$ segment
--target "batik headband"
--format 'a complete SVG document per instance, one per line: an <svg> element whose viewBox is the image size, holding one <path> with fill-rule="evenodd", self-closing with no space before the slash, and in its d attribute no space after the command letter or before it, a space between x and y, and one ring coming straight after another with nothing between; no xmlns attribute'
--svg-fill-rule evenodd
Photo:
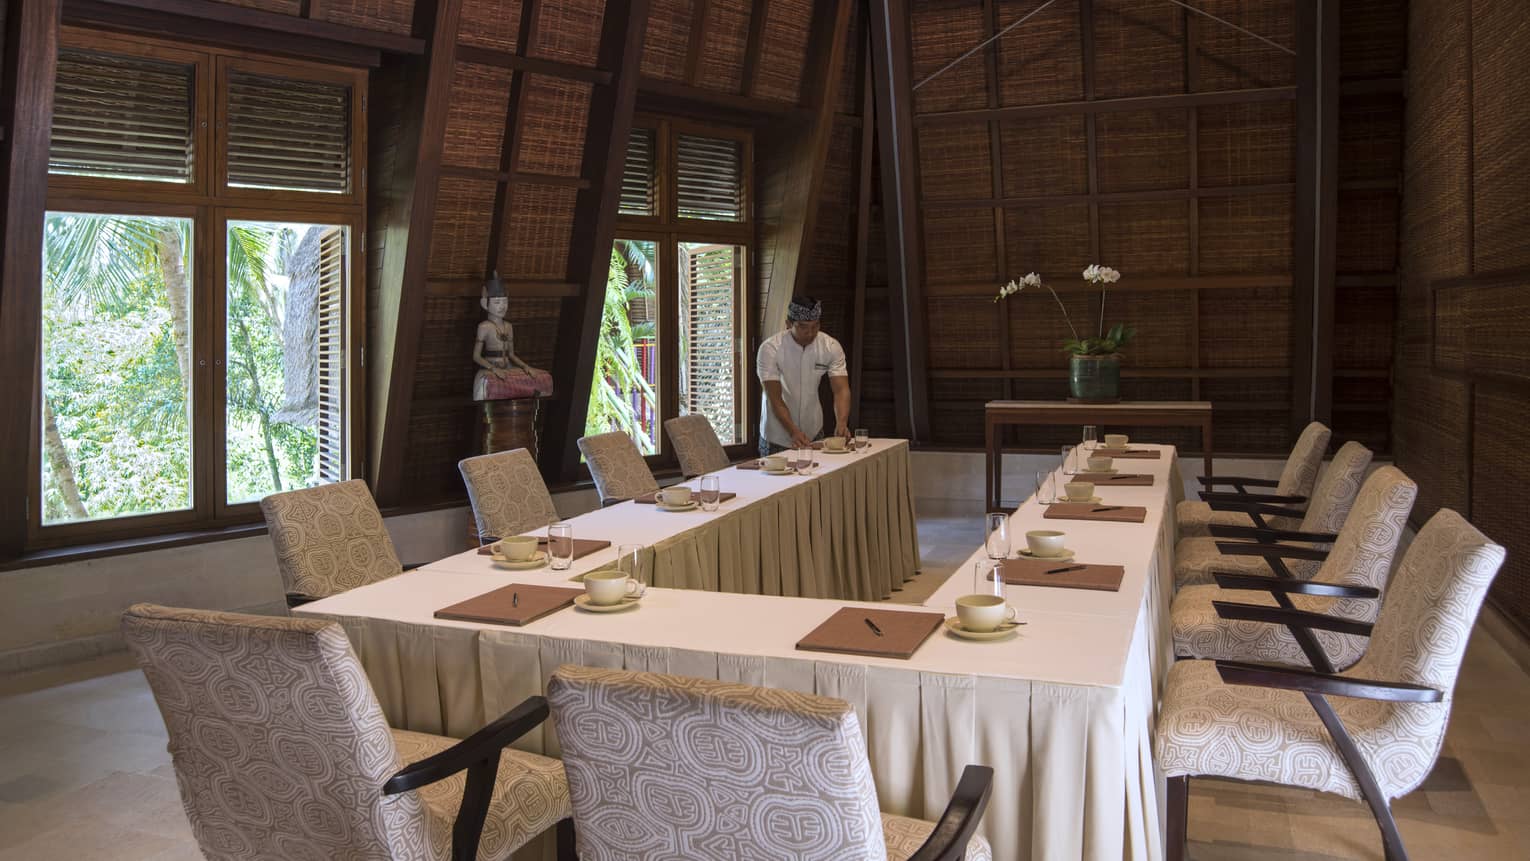
<svg viewBox="0 0 1530 861"><path fill-rule="evenodd" d="M822 302L799 297L793 299L788 309L788 320L792 322L815 322L821 319L822 311Z"/></svg>

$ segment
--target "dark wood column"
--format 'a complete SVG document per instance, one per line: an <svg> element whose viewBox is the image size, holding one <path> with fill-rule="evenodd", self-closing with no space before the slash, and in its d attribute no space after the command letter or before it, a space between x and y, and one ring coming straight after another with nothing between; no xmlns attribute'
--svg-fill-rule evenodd
<svg viewBox="0 0 1530 861"><path fill-rule="evenodd" d="M1297 89L1296 112L1297 158L1293 240L1292 349L1292 425L1297 430L1310 421L1332 422L1333 337L1336 281L1337 171L1340 72L1339 63L1339 4L1336 0L1311 0L1297 4Z"/></svg>

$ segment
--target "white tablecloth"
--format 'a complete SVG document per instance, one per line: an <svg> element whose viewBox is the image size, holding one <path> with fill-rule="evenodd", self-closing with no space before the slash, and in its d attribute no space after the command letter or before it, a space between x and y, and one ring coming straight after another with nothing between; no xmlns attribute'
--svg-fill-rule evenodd
<svg viewBox="0 0 1530 861"><path fill-rule="evenodd" d="M462 736L545 687L548 676L562 663L649 670L748 682L839 697L851 703L861 717L882 806L888 812L931 819L938 817L966 763L993 765L996 783L981 829L1001 859L1158 859L1162 853L1160 784L1151 761L1151 722L1159 685L1172 657L1167 618L1172 566L1175 458L1170 448L1161 461L1132 461L1130 470L1155 474L1155 487L1106 489L1106 502L1147 506L1145 524L1062 523L1084 561L1121 563L1127 571L1119 592L1008 587L1027 624L1009 641L973 644L938 632L908 661L795 651L794 643L845 602L654 588L635 611L613 615L564 610L517 629L435 620L433 610L509 583L562 583L567 574L503 572L484 566L476 556L460 556L296 610L336 619L346 628L389 718L397 727ZM955 597L970 591L978 551L930 600L928 607L953 616ZM1017 534L1040 523L1039 507L1031 500L1013 516ZM519 745L556 754L557 743L546 728Z"/></svg>

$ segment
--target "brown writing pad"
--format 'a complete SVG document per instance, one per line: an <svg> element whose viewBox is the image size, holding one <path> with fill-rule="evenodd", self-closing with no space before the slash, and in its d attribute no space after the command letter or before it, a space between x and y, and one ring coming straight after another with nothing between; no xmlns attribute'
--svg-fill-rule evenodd
<svg viewBox="0 0 1530 861"><path fill-rule="evenodd" d="M1141 506L1113 506L1085 503L1057 503L1048 506L1044 514L1044 519L1063 519L1108 522L1141 523L1145 521L1146 508ZM1103 507L1111 510L1099 511Z"/></svg>
<svg viewBox="0 0 1530 861"><path fill-rule="evenodd" d="M579 559L607 548L611 546L611 542L607 540L573 538L574 548L573 559ZM477 549L478 555L493 555L490 546L494 541L490 541ZM539 550L546 551L548 546L548 538L539 536L538 543Z"/></svg>
<svg viewBox="0 0 1530 861"><path fill-rule="evenodd" d="M443 619L515 626L522 626L544 615L571 604L576 596L583 594L584 589L518 584L500 588L436 611L433 617Z"/></svg>
<svg viewBox="0 0 1530 861"><path fill-rule="evenodd" d="M634 498L634 502L640 504L656 504L656 500L657 492L651 492ZM711 501L708 497L716 495L708 492L693 492L692 496L693 500L698 500L703 502L707 502ZM720 502L726 502L737 497L736 493L724 491L720 493Z"/></svg>
<svg viewBox="0 0 1530 861"><path fill-rule="evenodd" d="M1084 481L1096 484L1098 486L1152 486L1154 482L1153 476L1148 474L1102 473L1081 472L1073 476L1067 476L1068 480Z"/></svg>
<svg viewBox="0 0 1530 861"><path fill-rule="evenodd" d="M797 650L831 652L902 659L908 659L933 632L944 623L945 616L939 613L889 611L846 607L837 611L796 644ZM868 620L882 632L880 636L867 624Z"/></svg>
<svg viewBox="0 0 1530 861"><path fill-rule="evenodd" d="M1124 567L1116 565L1099 565L1049 560L1011 559L1003 561L1002 572L1004 582L1009 585L1037 586L1109 591L1118 591L1124 574ZM1070 570L1052 574L1046 572L1064 568L1071 569L1080 564L1084 565L1081 570Z"/></svg>
<svg viewBox="0 0 1530 861"><path fill-rule="evenodd" d="M1162 450L1152 449L1117 449L1099 448L1089 454L1114 458L1137 459L1159 459L1162 454Z"/></svg>

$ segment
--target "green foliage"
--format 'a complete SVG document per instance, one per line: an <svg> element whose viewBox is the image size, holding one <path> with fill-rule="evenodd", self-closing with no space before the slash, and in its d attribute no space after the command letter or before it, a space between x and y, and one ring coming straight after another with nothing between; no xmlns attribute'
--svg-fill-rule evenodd
<svg viewBox="0 0 1530 861"><path fill-rule="evenodd" d="M1075 355L1100 356L1116 354L1135 337L1135 329L1118 324L1102 337L1094 337L1082 339L1069 339L1064 343L1063 352Z"/></svg>
<svg viewBox="0 0 1530 861"><path fill-rule="evenodd" d="M637 352L636 342L654 337L654 325L651 321L632 324L630 309L634 301L653 300L655 243L618 239L611 252L600 333L597 343L595 368L586 420L585 436L618 430L630 435L644 454L652 454L658 449L642 425L633 404L634 397L646 404L651 414L657 414L658 397L653 387L643 375ZM637 270L637 277L629 279L628 268Z"/></svg>

